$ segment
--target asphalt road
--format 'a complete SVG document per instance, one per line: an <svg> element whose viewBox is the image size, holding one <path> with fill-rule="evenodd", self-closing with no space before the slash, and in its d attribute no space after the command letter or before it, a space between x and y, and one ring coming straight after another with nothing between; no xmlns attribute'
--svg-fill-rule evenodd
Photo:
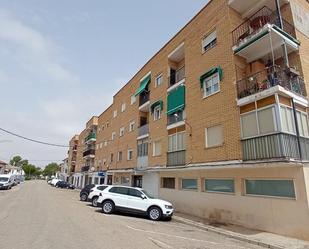
<svg viewBox="0 0 309 249"><path fill-rule="evenodd" d="M0 191L0 249L103 249L154 249L163 248L170 249L191 248L197 249L212 248L219 249L223 248L234 249L238 248L245 249L251 248L256 249L261 247L252 245L176 222L177 221L153 222L144 218L118 214L110 215L104 215L99 208L94 208L85 203L79 201L78 191L58 189L50 186L44 181L32 181L19 185L8 191Z"/></svg>

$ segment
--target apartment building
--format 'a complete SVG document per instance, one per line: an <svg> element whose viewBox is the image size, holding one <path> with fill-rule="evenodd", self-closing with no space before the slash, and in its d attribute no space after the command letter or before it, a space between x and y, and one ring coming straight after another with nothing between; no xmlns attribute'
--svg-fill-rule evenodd
<svg viewBox="0 0 309 249"><path fill-rule="evenodd" d="M306 0L281 0L277 9L275 0L258 1L226 0L212 0L182 29L136 73L133 78L114 95L112 104L88 126L78 137L89 136L96 130L94 145L89 145L92 167L81 170L80 174L102 172L105 183L128 185L142 187L154 195L171 201L178 211L206 218L216 222L226 222L305 239L309 239L309 138L308 117L309 63L309 4Z"/></svg>

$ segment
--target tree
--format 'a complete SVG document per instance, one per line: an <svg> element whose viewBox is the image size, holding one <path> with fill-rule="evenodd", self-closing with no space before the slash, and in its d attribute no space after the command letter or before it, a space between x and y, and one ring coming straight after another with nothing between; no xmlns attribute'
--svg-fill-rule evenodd
<svg viewBox="0 0 309 249"><path fill-rule="evenodd" d="M56 172L59 171L59 165L56 163L49 163L45 168L43 171L43 175L45 176L49 176L49 177L53 175L55 175Z"/></svg>
<svg viewBox="0 0 309 249"><path fill-rule="evenodd" d="M18 167L22 167L26 165L28 165L28 160L24 159L22 159L22 157L18 155L16 156L14 156L10 161L10 165L16 166Z"/></svg>
<svg viewBox="0 0 309 249"><path fill-rule="evenodd" d="M22 168L26 175L27 176L31 178L31 176L35 174L36 170L36 167L34 165L30 164L26 164L22 166Z"/></svg>

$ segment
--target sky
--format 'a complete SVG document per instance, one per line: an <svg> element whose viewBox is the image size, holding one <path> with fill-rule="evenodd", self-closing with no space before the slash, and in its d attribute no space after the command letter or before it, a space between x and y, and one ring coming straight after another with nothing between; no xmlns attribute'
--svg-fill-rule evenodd
<svg viewBox="0 0 309 249"><path fill-rule="evenodd" d="M98 115L111 104L113 95L174 35L206 4L208 0L132 0L128 1L124 0L66 0L62 1L48 0L1 0L0 7L0 127L26 137L51 143L67 145L72 136L81 132L85 127L85 123L94 115ZM60 148L37 144L12 136L0 131L0 160L7 161L15 155L20 155L37 166L43 167L51 161L59 162L67 156L67 148Z"/></svg>

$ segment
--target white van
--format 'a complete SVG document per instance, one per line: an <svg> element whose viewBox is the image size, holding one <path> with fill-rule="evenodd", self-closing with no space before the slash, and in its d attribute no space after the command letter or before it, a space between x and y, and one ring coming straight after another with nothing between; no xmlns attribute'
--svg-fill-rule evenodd
<svg viewBox="0 0 309 249"><path fill-rule="evenodd" d="M0 175L0 189L3 189L7 190L12 188L14 181L14 177L12 175L6 174L2 174L4 175Z"/></svg>

